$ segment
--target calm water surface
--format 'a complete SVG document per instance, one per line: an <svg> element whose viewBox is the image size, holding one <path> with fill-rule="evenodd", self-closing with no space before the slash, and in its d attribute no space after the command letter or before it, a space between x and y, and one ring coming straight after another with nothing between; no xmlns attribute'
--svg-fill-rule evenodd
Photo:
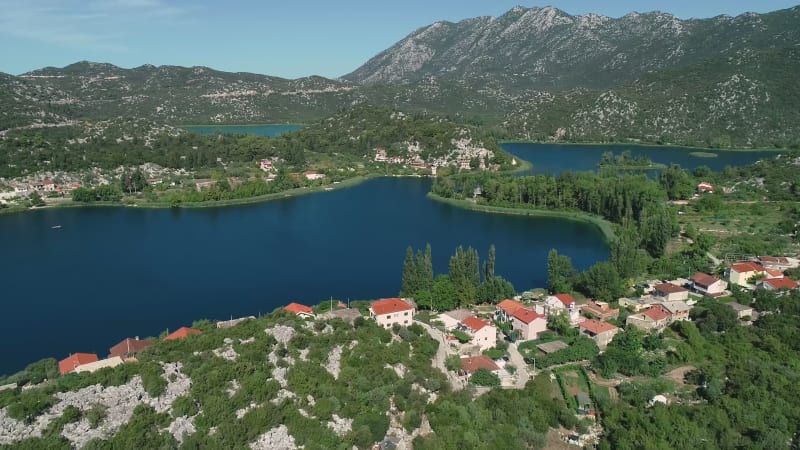
<svg viewBox="0 0 800 450"><path fill-rule="evenodd" d="M387 178L374 180L352 188L248 206L186 210L158 210L111 208L84 208L53 210L0 216L0 284L4 319L0 334L0 373L11 373L42 357L64 358L71 352L96 352L103 358L110 347L127 336L152 336L166 329L174 330L199 318L220 319L267 312L292 301L314 304L329 298L370 299L396 295L400 288L402 267L406 246L432 245L436 272L445 272L450 255L458 245L473 246L485 257L490 243L497 247L497 272L514 283L517 290L546 285L546 254L551 247L571 257L577 269L584 269L609 255L600 232L591 225L555 219L484 214L463 210L428 200L429 179Z"/></svg>
<svg viewBox="0 0 800 450"><path fill-rule="evenodd" d="M771 151L723 151L690 149L681 147L613 145L571 145L549 144L508 143L501 145L505 150L533 164L532 170L521 174L556 174L566 171L595 171L603 152L610 151L617 155L629 149L633 157L644 156L656 163L668 165L677 164L686 169L691 170L704 165L715 171L721 171L727 166L740 166L749 165L761 159L773 157L779 153ZM699 151L717 154L715 158L695 157L690 154Z"/></svg>
<svg viewBox="0 0 800 450"><path fill-rule="evenodd" d="M224 125L216 126L212 125L200 126L189 126L183 127L189 130L200 134L211 135L218 133L229 134L248 134L258 136L262 136L275 137L287 132L297 131L303 128L303 125L293 124L268 124L266 125Z"/></svg>

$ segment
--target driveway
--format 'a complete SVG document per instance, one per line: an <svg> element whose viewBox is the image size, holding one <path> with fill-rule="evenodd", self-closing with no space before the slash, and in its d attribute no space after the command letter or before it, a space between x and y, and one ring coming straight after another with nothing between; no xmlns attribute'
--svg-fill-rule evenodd
<svg viewBox="0 0 800 450"><path fill-rule="evenodd" d="M510 361L517 369L515 373L516 378L515 389L524 389L530 378L530 374L528 366L523 357L519 352L515 343L510 343L508 349Z"/></svg>
<svg viewBox="0 0 800 450"><path fill-rule="evenodd" d="M439 344L437 351L432 360L432 366L438 369L445 374L450 382L451 386L454 391L461 390L466 383L452 372L447 370L446 365L446 359L448 355L448 345L446 341L444 333L437 329L435 329L429 325L419 321L416 321L416 323L423 327L432 338L436 340Z"/></svg>

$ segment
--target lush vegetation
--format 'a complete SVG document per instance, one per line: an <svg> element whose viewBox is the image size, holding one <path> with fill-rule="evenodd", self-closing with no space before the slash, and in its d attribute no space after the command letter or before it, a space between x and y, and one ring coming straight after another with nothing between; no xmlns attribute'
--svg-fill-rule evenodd
<svg viewBox="0 0 800 450"><path fill-rule="evenodd" d="M439 310L447 310L482 302L496 303L504 299L512 297L515 292L510 282L495 274L495 263L496 259L494 246L490 246L488 258L480 269L480 259L477 251L471 248L458 247L455 254L451 257L448 274L434 277L430 245L423 251L418 249L415 255L411 246L407 250L403 270L401 296L414 297L418 307Z"/></svg>
<svg viewBox="0 0 800 450"><path fill-rule="evenodd" d="M754 305L766 313L751 327L744 327L732 322L725 306L715 307L713 301L702 305L696 315L699 323L678 322L674 327L678 340L664 351L669 364L690 364L697 368L688 373L683 381L690 388L688 400L674 402L668 406L642 407L656 392L671 395L674 390L667 384L620 387L621 402L614 403L605 411L604 424L607 431L602 448L632 449L637 448L651 449L672 448L726 449L743 448L765 449L792 448L800 421L798 410L800 396L796 366L800 360L800 349L794 336L800 324L800 293L780 297L761 291Z"/></svg>

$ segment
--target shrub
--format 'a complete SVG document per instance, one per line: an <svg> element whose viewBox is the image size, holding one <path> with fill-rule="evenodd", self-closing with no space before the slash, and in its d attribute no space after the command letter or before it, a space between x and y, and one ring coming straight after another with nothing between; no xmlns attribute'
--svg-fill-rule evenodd
<svg viewBox="0 0 800 450"><path fill-rule="evenodd" d="M478 369L470 378L470 382L480 386L495 387L500 385L500 380L498 376L494 373L486 369Z"/></svg>

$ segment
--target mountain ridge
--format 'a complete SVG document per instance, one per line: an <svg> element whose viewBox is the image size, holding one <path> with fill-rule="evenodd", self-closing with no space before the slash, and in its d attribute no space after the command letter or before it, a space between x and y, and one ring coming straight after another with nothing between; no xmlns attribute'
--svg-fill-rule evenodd
<svg viewBox="0 0 800 450"><path fill-rule="evenodd" d="M609 87L638 77L648 71L699 60L724 52L731 52L749 45L758 48L796 44L800 38L797 30L786 29L786 33L770 33L773 29L786 28L784 22L800 23L800 8L796 7L765 14L743 14L735 17L719 16L709 19L679 19L673 15L660 12L630 13L618 19L595 14L572 16L554 7L536 8L516 7L498 17L485 16L454 22L439 21L416 30L392 46L372 58L359 68L340 78L358 83L413 83L428 76L470 78L493 72L510 73L527 81L528 87L538 89L560 89L578 87Z"/></svg>

